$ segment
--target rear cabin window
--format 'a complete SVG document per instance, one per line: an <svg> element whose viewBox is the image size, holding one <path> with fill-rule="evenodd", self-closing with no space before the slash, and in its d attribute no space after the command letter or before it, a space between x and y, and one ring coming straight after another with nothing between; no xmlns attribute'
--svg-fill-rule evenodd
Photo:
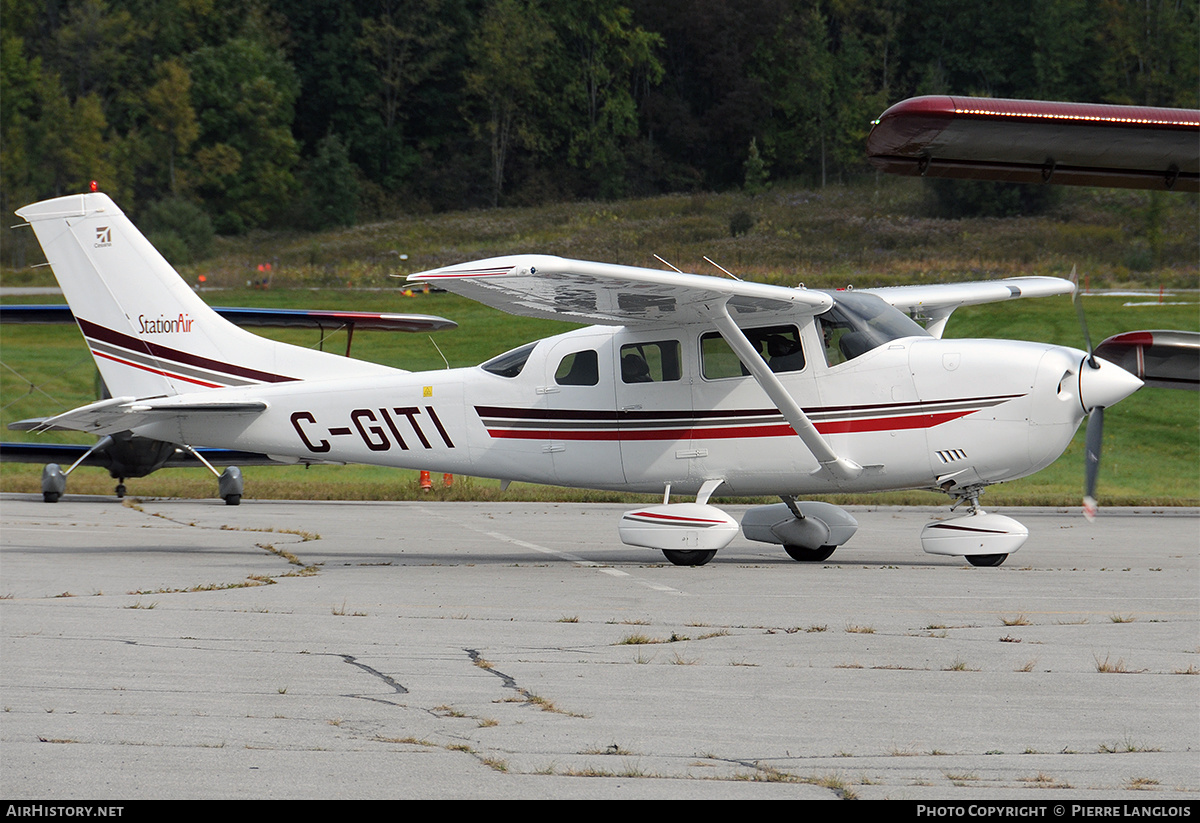
<svg viewBox="0 0 1200 823"><path fill-rule="evenodd" d="M558 385L575 386L595 386L599 383L598 353L594 350L586 350L569 354L561 360L555 374L555 380Z"/></svg>
<svg viewBox="0 0 1200 823"><path fill-rule="evenodd" d="M794 326L786 325L743 330L746 336L772 371L778 373L798 371L805 369L805 356L800 342L798 329ZM705 379L713 380L750 375L749 371L741 362L720 334L714 332L702 335L700 339L701 349L702 373Z"/></svg>
<svg viewBox="0 0 1200 823"><path fill-rule="evenodd" d="M680 342L673 340L623 345L620 350L621 373L624 384L679 381L681 377Z"/></svg>

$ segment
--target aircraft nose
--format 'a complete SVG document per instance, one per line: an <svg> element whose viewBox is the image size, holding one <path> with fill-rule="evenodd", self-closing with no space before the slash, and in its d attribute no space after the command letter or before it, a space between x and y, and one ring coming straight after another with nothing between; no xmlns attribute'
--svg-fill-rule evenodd
<svg viewBox="0 0 1200 823"><path fill-rule="evenodd" d="M1079 395L1081 404L1086 413L1097 407L1109 407L1130 395L1142 387L1143 381L1117 365L1096 357L1090 362L1086 356L1079 365Z"/></svg>

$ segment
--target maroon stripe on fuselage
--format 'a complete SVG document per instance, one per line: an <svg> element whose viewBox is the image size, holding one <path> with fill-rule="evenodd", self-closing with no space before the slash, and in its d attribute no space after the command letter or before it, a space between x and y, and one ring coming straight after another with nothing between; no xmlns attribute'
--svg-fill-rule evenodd
<svg viewBox="0 0 1200 823"><path fill-rule="evenodd" d="M77 322L84 335L135 352L143 353L159 359L209 370L219 373L267 383L293 382L296 378L264 372L254 369L214 360L185 352L118 332L80 318L76 317Z"/></svg>

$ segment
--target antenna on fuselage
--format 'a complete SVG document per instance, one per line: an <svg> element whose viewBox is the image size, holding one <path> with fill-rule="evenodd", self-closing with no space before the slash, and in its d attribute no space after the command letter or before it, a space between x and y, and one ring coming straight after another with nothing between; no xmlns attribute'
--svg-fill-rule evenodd
<svg viewBox="0 0 1200 823"><path fill-rule="evenodd" d="M670 263L660 256L655 253L654 252L653 256L662 263L678 273L684 273L674 265Z"/></svg>
<svg viewBox="0 0 1200 823"><path fill-rule="evenodd" d="M743 280L718 264L707 256L704 256L703 259L711 264L730 277L739 282Z"/></svg>
<svg viewBox="0 0 1200 823"><path fill-rule="evenodd" d="M449 370L450 368L448 360L432 336L429 336L430 341L433 345L435 349L442 358L445 364L446 369Z"/></svg>

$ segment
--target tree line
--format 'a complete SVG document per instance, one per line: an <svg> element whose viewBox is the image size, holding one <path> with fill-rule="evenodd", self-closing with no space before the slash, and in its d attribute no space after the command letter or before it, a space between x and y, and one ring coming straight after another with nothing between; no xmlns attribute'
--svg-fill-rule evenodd
<svg viewBox="0 0 1200 823"><path fill-rule="evenodd" d="M0 0L0 208L7 213L37 199L85 190L93 179L179 259L204 254L205 236L279 226L315 229L408 212L764 186L772 179L827 185L866 169L862 148L872 120L890 104L919 93L998 96L1199 108L1198 0L737 0L14 0Z"/></svg>

